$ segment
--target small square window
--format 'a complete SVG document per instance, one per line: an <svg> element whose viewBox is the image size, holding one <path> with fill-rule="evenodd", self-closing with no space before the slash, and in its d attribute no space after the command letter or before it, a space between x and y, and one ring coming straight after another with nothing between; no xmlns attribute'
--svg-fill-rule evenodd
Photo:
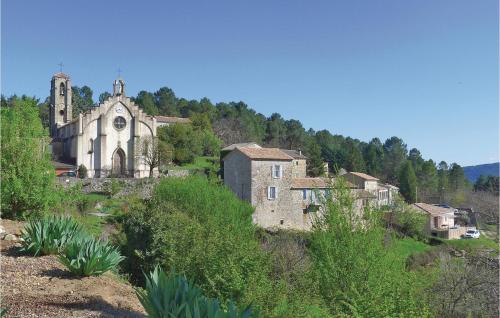
<svg viewBox="0 0 500 318"><path fill-rule="evenodd" d="M284 224L284 220L282 218L280 221L280 225L283 225Z"/></svg>

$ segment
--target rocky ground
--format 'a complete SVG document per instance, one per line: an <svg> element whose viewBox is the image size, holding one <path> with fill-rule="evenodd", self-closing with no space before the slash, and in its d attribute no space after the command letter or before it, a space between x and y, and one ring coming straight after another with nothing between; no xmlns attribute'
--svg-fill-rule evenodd
<svg viewBox="0 0 500 318"><path fill-rule="evenodd" d="M66 317L144 317L144 311L131 286L115 275L108 273L99 277L78 278L73 276L58 261L56 256L31 257L20 252L21 243L19 236L23 223L6 220L1 220L0 235L0 280L1 296L0 305L3 309L8 308L7 317L49 317L53 318Z"/></svg>

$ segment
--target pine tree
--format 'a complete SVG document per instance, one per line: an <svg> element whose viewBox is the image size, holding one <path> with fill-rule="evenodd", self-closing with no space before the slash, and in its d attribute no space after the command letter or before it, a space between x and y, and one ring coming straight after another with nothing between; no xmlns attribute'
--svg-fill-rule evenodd
<svg viewBox="0 0 500 318"><path fill-rule="evenodd" d="M415 173L411 161L408 160L402 163L399 174L400 192L408 203L415 203L416 199L416 187L417 183Z"/></svg>

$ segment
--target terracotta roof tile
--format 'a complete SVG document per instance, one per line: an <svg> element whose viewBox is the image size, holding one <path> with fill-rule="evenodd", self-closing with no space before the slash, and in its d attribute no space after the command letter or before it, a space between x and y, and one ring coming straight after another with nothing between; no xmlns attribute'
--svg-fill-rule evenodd
<svg viewBox="0 0 500 318"><path fill-rule="evenodd" d="M246 142L244 143L240 143L232 144L223 148L222 151L231 151L235 149L236 148L248 147L257 148L262 148L261 146L254 142Z"/></svg>
<svg viewBox="0 0 500 318"><path fill-rule="evenodd" d="M262 148L240 147L235 148L243 153L247 157L254 160L281 160L290 161L294 159L277 148Z"/></svg>
<svg viewBox="0 0 500 318"><path fill-rule="evenodd" d="M352 174L359 177L364 179L367 180L371 180L375 181L380 180L376 178L367 174L359 172L349 172Z"/></svg>
<svg viewBox="0 0 500 318"><path fill-rule="evenodd" d="M455 209L449 208L447 208L434 205L425 203L416 203L411 206L413 207L420 211L423 211L431 215L436 215L436 216L449 213L453 213Z"/></svg>
<svg viewBox="0 0 500 318"><path fill-rule="evenodd" d="M162 123L191 123L191 120L188 118L175 117L163 116L155 116L157 122Z"/></svg>
<svg viewBox="0 0 500 318"><path fill-rule="evenodd" d="M283 149L279 149L295 159L306 159L308 158L304 155L303 155L301 151L295 150Z"/></svg>
<svg viewBox="0 0 500 318"><path fill-rule="evenodd" d="M316 177L317 178L308 177L310 178L305 177L307 178L296 178L292 179L292 188L299 189L323 188L329 188L330 186L330 181L326 178L322 178Z"/></svg>

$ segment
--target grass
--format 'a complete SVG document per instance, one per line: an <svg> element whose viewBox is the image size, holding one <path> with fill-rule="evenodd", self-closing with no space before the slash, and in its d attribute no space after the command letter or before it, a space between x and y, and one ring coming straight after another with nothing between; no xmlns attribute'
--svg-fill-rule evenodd
<svg viewBox="0 0 500 318"><path fill-rule="evenodd" d="M483 237L478 238L480 239L465 239L449 240L445 240L444 243L445 244L459 250L467 250L488 249L496 250L496 254L498 254L499 248L498 243L491 239Z"/></svg>
<svg viewBox="0 0 500 318"><path fill-rule="evenodd" d="M402 239L394 239L392 246L392 251L401 256L405 258L413 254L418 253L424 252L432 249L432 246L416 240L412 238L404 238Z"/></svg>
<svg viewBox="0 0 500 318"><path fill-rule="evenodd" d="M196 157L193 163L186 164L178 166L177 165L173 165L166 167L170 170L202 170L206 168L209 168L213 166L213 160L217 161L219 159L218 157L202 156L200 157Z"/></svg>

